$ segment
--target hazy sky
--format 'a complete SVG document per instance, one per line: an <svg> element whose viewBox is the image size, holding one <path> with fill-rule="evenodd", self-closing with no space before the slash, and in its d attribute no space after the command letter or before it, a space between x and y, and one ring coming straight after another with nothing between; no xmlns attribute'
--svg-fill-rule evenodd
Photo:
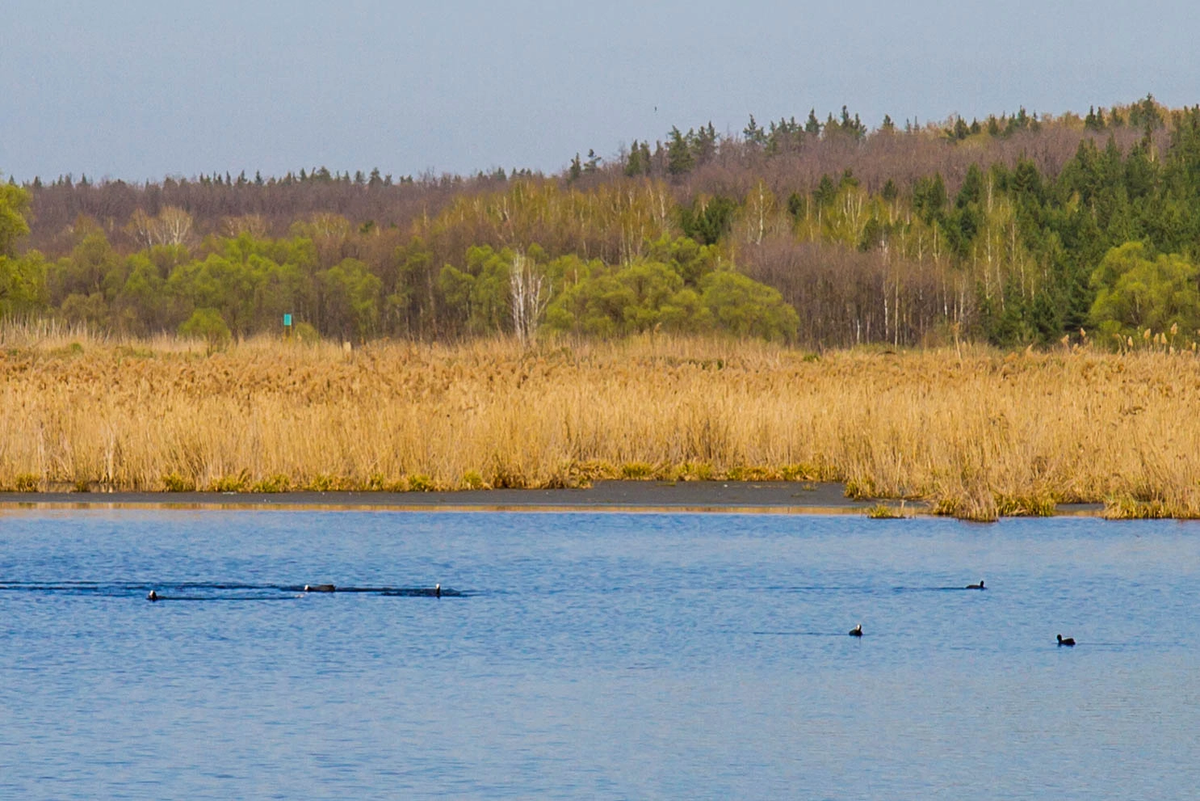
<svg viewBox="0 0 1200 801"><path fill-rule="evenodd" d="M1150 92L1169 105L1200 104L1200 10L1188 0L1129 3L1072 0L787 2L684 0L661 2L545 0L444 0L440 2L192 0L82 0L6 0L0 35L0 171L21 180L65 174L143 180L213 171L271 175L322 165L336 171L378 168L396 175L520 166L556 171L589 146L607 158L632 139L662 139L673 123L685 129L711 120L719 132L742 130L751 112L760 120L849 108L874 128L886 112L899 121L1028 109L1053 113L1134 100Z"/></svg>

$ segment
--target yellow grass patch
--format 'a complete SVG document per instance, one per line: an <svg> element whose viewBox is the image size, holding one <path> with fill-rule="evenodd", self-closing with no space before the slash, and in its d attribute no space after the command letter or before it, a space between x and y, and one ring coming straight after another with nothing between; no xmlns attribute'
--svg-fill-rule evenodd
<svg viewBox="0 0 1200 801"><path fill-rule="evenodd" d="M1106 502L1110 516L1200 516L1200 364L1191 353L1140 352L1116 355L1084 350L1006 355L980 347L895 353L852 351L812 354L757 342L662 337L525 350L505 340L451 346L381 343L346 352L339 344L310 346L267 339L248 341L209 355L202 346L168 339L145 342L94 341L77 331L10 329L0 332L0 489L72 489L275 491L310 489L410 490L577 486L599 478L841 481L857 497L928 500L936 512L985 521L999 515L1051 513L1056 502Z"/></svg>

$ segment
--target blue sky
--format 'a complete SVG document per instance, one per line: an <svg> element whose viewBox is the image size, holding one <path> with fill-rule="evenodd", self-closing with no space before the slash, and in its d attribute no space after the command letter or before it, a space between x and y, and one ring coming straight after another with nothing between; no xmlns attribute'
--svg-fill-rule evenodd
<svg viewBox="0 0 1200 801"><path fill-rule="evenodd" d="M396 175L519 167L558 171L578 151L610 156L631 139L663 138L673 123L685 129L711 120L719 132L740 131L751 112L760 120L839 110L844 103L874 127L886 112L899 121L1017 110L1059 112L1134 100L1150 92L1169 105L1200 104L1200 11L1187 2L931 2L709 2L438 1L255 2L7 0L0 38L0 171L21 180L71 173L138 181L213 171L271 175L322 165L337 171L378 168Z"/></svg>

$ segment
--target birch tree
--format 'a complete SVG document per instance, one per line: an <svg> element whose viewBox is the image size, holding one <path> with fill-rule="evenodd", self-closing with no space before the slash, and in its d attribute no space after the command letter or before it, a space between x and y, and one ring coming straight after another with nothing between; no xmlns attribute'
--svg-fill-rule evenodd
<svg viewBox="0 0 1200 801"><path fill-rule="evenodd" d="M534 338L541 318L549 302L550 293L545 285L545 275L535 269L534 261L524 254L519 253L515 255L510 273L511 305L515 332L522 346L527 346Z"/></svg>

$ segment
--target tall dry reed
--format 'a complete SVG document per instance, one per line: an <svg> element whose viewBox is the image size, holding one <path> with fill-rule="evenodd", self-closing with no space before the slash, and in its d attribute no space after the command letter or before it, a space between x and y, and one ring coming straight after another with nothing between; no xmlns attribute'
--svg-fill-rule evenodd
<svg viewBox="0 0 1200 801"><path fill-rule="evenodd" d="M179 341L129 342L90 339L81 331L8 331L0 335L0 489L165 490L403 489L573 486L599 477L841 480L855 496L928 499L940 513L989 520L1000 514L1043 514L1064 501L1106 502L1112 515L1200 516L1200 363L1191 354L1145 353L1114 355L1085 350L1003 355L983 347L894 353L851 351L813 355L757 342L664 338L524 351L509 341L457 345L376 344L347 354L341 347L254 340L208 355L202 346Z"/></svg>

